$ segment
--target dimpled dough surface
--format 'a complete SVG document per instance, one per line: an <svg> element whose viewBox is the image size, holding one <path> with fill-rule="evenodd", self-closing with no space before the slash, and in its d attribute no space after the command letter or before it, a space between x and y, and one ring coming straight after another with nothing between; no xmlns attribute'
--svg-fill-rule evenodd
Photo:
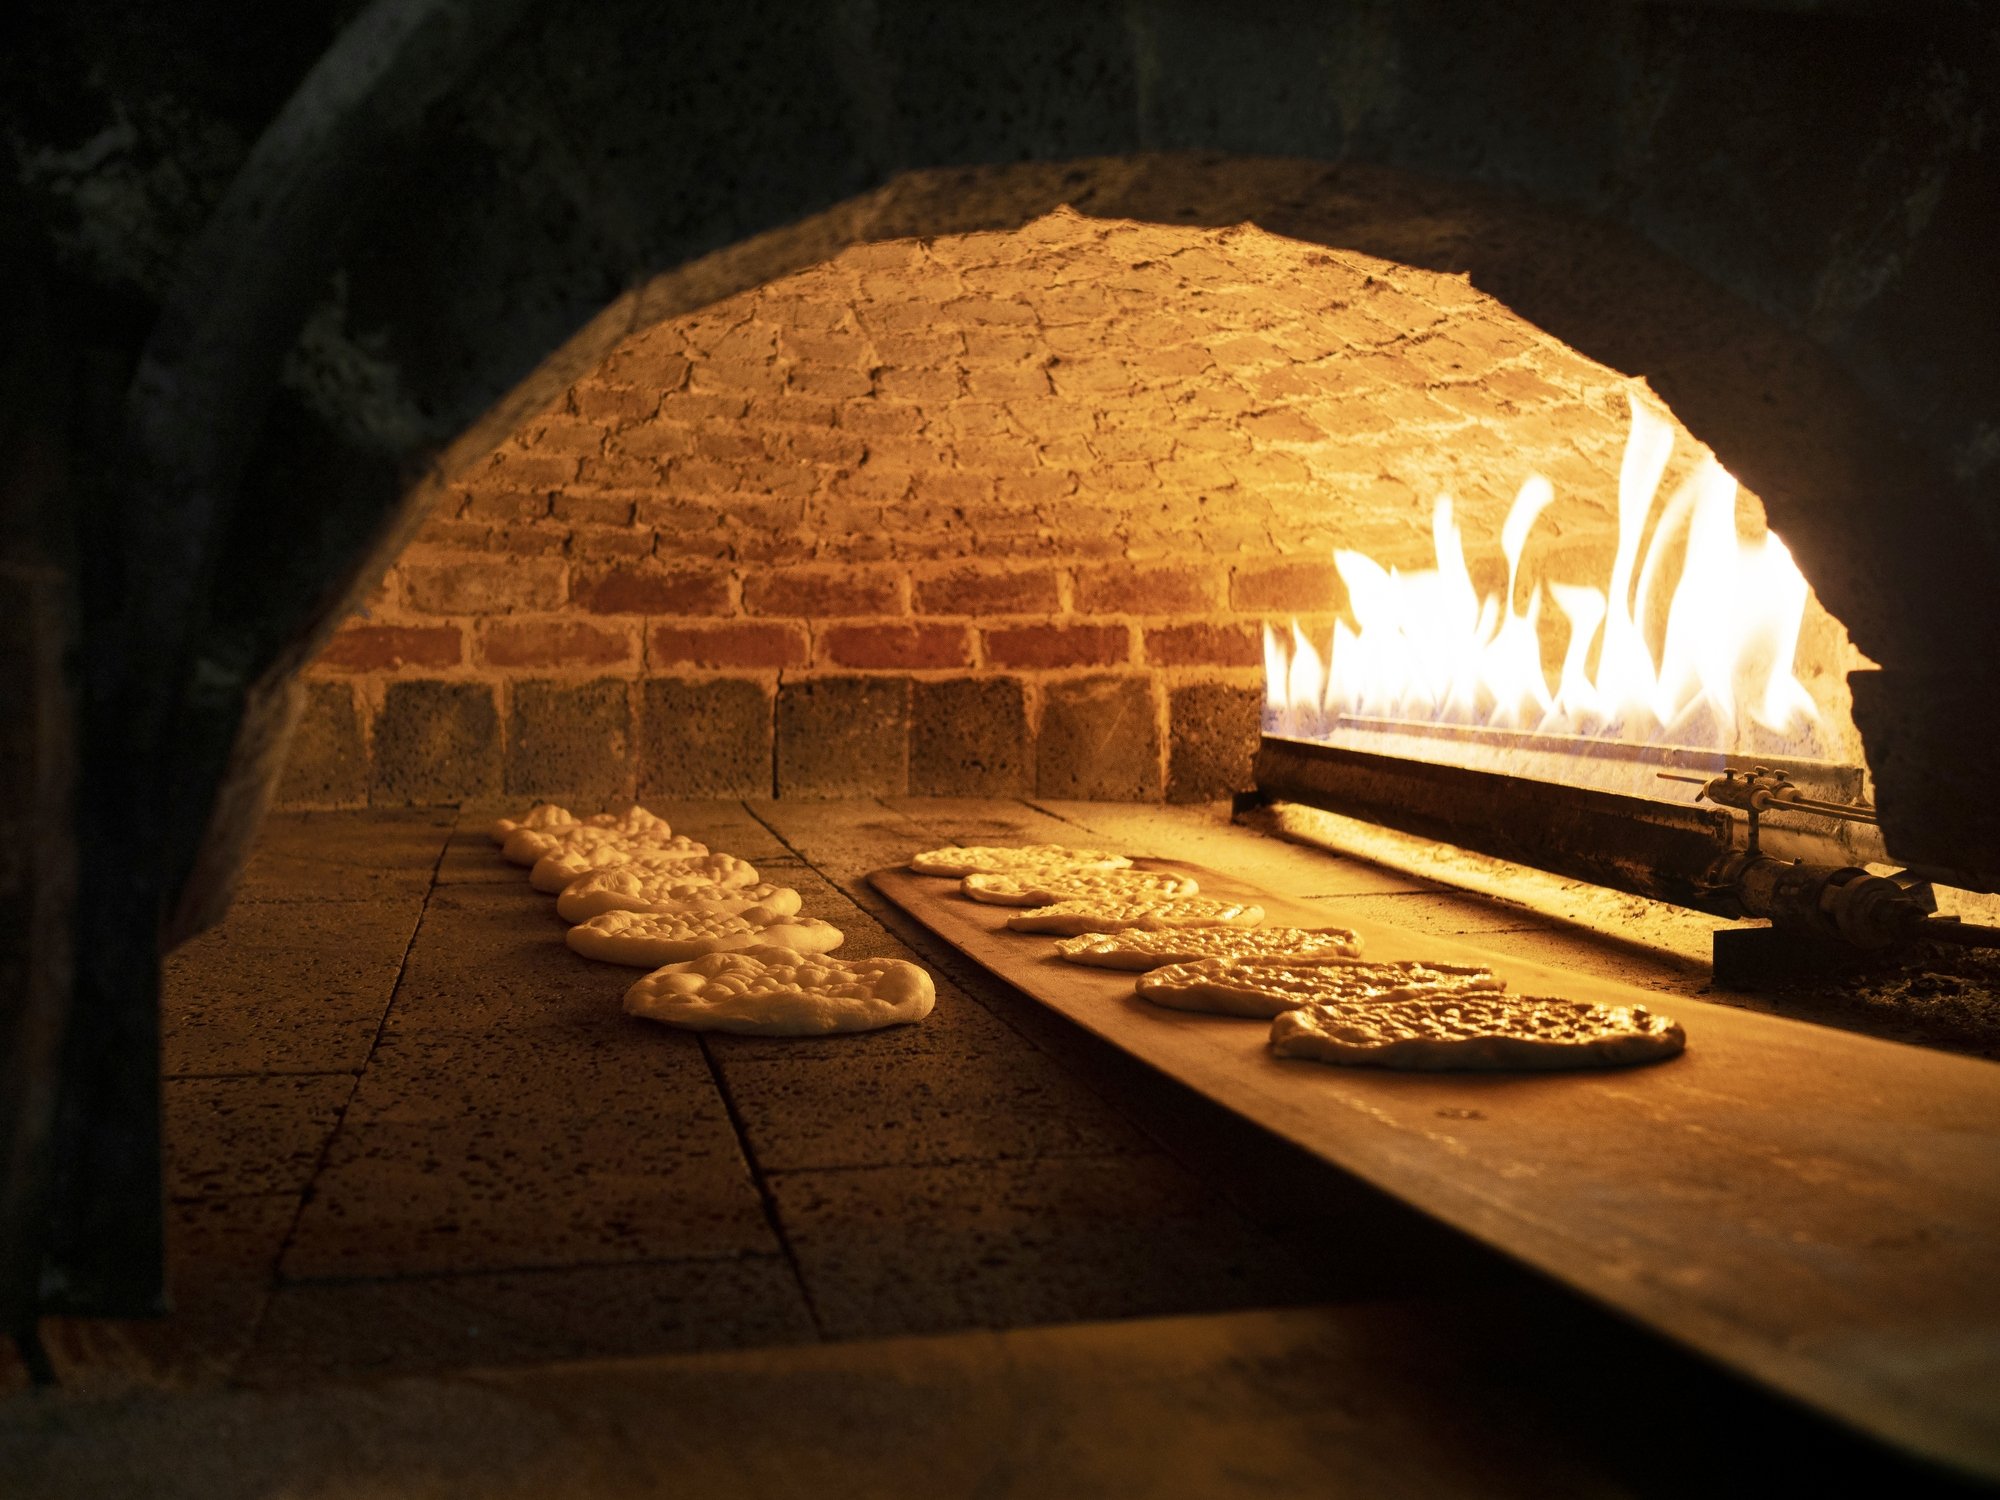
<svg viewBox="0 0 2000 1500"><path fill-rule="evenodd" d="M844 938L840 929L822 920L787 916L766 907L752 907L739 913L703 909L670 913L606 912L570 928L566 938L570 948L591 960L651 968L691 960L710 953L774 946L802 954L824 953L838 947Z"/></svg>
<svg viewBox="0 0 2000 1500"><path fill-rule="evenodd" d="M1296 955L1276 958L1208 959L1164 967L1139 977L1135 991L1150 1002L1175 1009L1263 1018L1312 1003L1373 1003L1414 997L1502 990L1505 984L1484 968L1414 962L1372 963L1334 957L1316 959Z"/></svg>
<svg viewBox="0 0 2000 1500"><path fill-rule="evenodd" d="M1076 900L1137 901L1164 901L1196 896L1199 888L1195 878L1176 874L1125 870L1043 871L968 875L961 882L961 891L972 899L991 904L1031 907Z"/></svg>
<svg viewBox="0 0 2000 1500"><path fill-rule="evenodd" d="M1664 1060L1685 1050L1685 1034L1679 1024L1644 1007L1618 1007L1554 997L1518 997L1476 993L1364 1004L1315 1005L1281 1013L1272 1023L1270 1046L1275 1055L1350 1065L1416 1070L1548 1070L1625 1066Z"/></svg>
<svg viewBox="0 0 2000 1500"><path fill-rule="evenodd" d="M564 888L557 901L559 915L575 924L612 910L670 913L690 909L743 913L757 907L768 907L784 917L798 913L802 900L795 889L764 884L742 887L723 887L711 881L683 879L669 873L646 871L627 866L590 872Z"/></svg>
<svg viewBox="0 0 2000 1500"><path fill-rule="evenodd" d="M502 846L503 857L516 864L530 866L546 855L573 848L589 848L613 844L670 846L673 836L667 822L639 807L608 821L613 815L597 815L570 825L539 830L531 827L518 827L508 834Z"/></svg>
<svg viewBox="0 0 2000 1500"><path fill-rule="evenodd" d="M1213 898L1195 897L1191 899L1138 901L1080 900L1064 901L1008 916L1005 926L1016 931L1074 936L1086 933L1104 934L1134 929L1163 930L1184 927L1198 928L1228 926L1253 927L1261 923L1265 914L1261 907Z"/></svg>
<svg viewBox="0 0 2000 1500"><path fill-rule="evenodd" d="M490 826L490 835L495 843L503 845L514 832L523 828L538 833L547 833L575 826L579 820L567 810L557 805L544 803L535 805L518 819L502 817Z"/></svg>
<svg viewBox="0 0 2000 1500"><path fill-rule="evenodd" d="M658 844L614 842L587 847L558 850L539 859L530 871L530 883L535 889L551 894L558 893L572 881L593 870L629 866L652 870L679 871L684 878L698 878L689 872L696 868L692 862L707 858L720 862L742 863L726 855L711 855L706 846L680 835ZM730 868L729 863L710 868ZM713 874L699 877L714 879Z"/></svg>
<svg viewBox="0 0 2000 1500"><path fill-rule="evenodd" d="M692 961L666 966L642 978L625 993L624 1007L627 1013L688 1029L791 1036L863 1031L922 1020L934 1006L935 992L929 973L911 962L884 958L844 960L802 955L777 947L760 947L739 952L715 953Z"/></svg>
<svg viewBox="0 0 2000 1500"><path fill-rule="evenodd" d="M1142 971L1209 958L1296 957L1323 956L1353 958L1361 953L1361 940L1354 932L1341 928L1256 928L1213 927L1154 931L1135 929L1113 934L1093 932L1058 942L1057 954L1075 964L1129 971Z"/></svg>
<svg viewBox="0 0 2000 1500"><path fill-rule="evenodd" d="M1094 869L1121 869L1131 866L1130 858L1102 851L1076 850L1054 845L1037 845L1017 847L983 846L949 846L913 855L907 867L916 873L944 877L963 877L971 874Z"/></svg>

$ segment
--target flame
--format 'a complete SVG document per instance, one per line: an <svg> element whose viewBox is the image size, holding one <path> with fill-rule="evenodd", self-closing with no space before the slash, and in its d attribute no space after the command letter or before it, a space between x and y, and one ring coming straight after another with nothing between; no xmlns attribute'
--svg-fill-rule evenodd
<svg viewBox="0 0 2000 1500"><path fill-rule="evenodd" d="M1556 495L1548 480L1534 475L1523 484L1501 529L1506 591L1481 597L1473 583L1450 496L1439 498L1432 517L1433 569L1401 573L1353 550L1334 553L1350 616L1336 621L1323 654L1294 620L1288 643L1266 626L1267 726L1291 737L1326 738L1354 720L1469 726L1721 752L1757 748L1813 754L1824 721L1793 669L1809 588L1784 544L1773 532L1747 541L1736 530L1737 482L1709 455L1661 507L1657 498L1675 444L1671 422L1628 395L1632 421L1620 473L1617 546L1603 586L1523 575L1530 537ZM1544 625L1568 635L1554 683L1545 669ZM1677 559L1679 572L1663 611L1655 603Z"/></svg>

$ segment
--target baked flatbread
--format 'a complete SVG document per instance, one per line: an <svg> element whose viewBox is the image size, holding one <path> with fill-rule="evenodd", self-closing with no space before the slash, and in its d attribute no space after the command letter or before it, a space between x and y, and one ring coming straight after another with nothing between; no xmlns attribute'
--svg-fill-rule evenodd
<svg viewBox="0 0 2000 1500"><path fill-rule="evenodd" d="M1134 986L1141 998L1174 1009L1263 1018L1312 1003L1375 1003L1410 998L1505 990L1505 983L1484 968L1412 962L1377 963L1331 956L1315 958L1295 955L1275 958L1207 959L1165 967L1141 975Z"/></svg>
<svg viewBox="0 0 2000 1500"><path fill-rule="evenodd" d="M596 869L632 866L644 869L689 871L704 857L719 861L733 861L733 856L712 855L706 845L678 835L658 843L632 843L616 841L559 849L539 859L530 871L530 883L535 889L553 895L584 874Z"/></svg>
<svg viewBox="0 0 2000 1500"><path fill-rule="evenodd" d="M1357 934L1344 928L1260 928L1212 927L1154 931L1134 929L1119 933L1089 933L1060 941L1056 946L1057 956L1075 964L1126 971L1143 971L1210 958L1293 957L1358 957L1362 944Z"/></svg>
<svg viewBox="0 0 2000 1500"><path fill-rule="evenodd" d="M1261 923L1265 914L1260 906L1198 896L1184 899L1128 901L1096 900L1067 900L1008 916L1005 925L1015 931L1073 936L1085 933L1104 934L1137 929L1152 930L1217 927L1253 927Z"/></svg>
<svg viewBox="0 0 2000 1500"><path fill-rule="evenodd" d="M1062 846L1045 844L1016 847L986 846L949 846L920 853L911 858L907 867L915 873L944 877L961 877L977 873L999 873L1067 869L1123 869L1132 864L1128 857L1102 851L1072 849Z"/></svg>
<svg viewBox="0 0 2000 1500"><path fill-rule="evenodd" d="M1194 878L1178 874L1131 870L1040 870L975 874L964 877L960 889L969 898L990 904L1031 907L1076 900L1136 901L1180 899L1196 895L1200 887Z"/></svg>
<svg viewBox="0 0 2000 1500"><path fill-rule="evenodd" d="M535 805L518 819L502 817L490 826L490 835L496 844L504 844L509 836L519 829L526 828L536 832L551 832L574 826L580 821L566 809L554 804L542 803Z"/></svg>
<svg viewBox="0 0 2000 1500"><path fill-rule="evenodd" d="M625 1012L686 1029L777 1035L812 1035L870 1030L923 1020L935 1003L935 988L929 973L911 962L886 958L843 960L798 954L783 948L759 947L737 952L722 952L661 968L639 980L624 995Z"/></svg>
<svg viewBox="0 0 2000 1500"><path fill-rule="evenodd" d="M1622 1007L1559 998L1471 994L1366 1004L1314 1005L1281 1013L1272 1023L1270 1045L1274 1054L1341 1064L1413 1070L1551 1070L1626 1066L1665 1060L1685 1050L1685 1033L1679 1024L1642 1006Z"/></svg>
<svg viewBox="0 0 2000 1500"><path fill-rule="evenodd" d="M670 913L685 910L744 912L756 907L768 907L784 918L798 913L801 903L797 890L762 883L750 886L724 887L712 881L680 878L668 872L647 871L626 866L594 871L573 881L557 898L557 911L568 922L579 923L611 910Z"/></svg>
<svg viewBox="0 0 2000 1500"><path fill-rule="evenodd" d="M737 951L755 947L777 947L803 954L827 952L838 947L844 938L839 928L818 919L782 915L768 907L751 907L737 913L704 908L666 913L644 913L621 910L608 911L570 928L566 940L571 949L591 960L650 968L692 960L713 952Z"/></svg>

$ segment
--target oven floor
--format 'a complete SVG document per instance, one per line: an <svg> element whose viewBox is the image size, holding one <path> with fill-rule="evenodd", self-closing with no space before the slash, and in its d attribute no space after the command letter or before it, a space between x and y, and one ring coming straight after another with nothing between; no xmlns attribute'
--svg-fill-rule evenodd
<svg viewBox="0 0 2000 1500"><path fill-rule="evenodd" d="M617 1000L639 971L586 962L561 944L564 923L484 836L489 812L363 811L272 818L225 922L170 957L163 1005L173 1317L160 1323L49 1320L45 1342L67 1386L287 1382L1269 1306L1377 1291L1373 1267L1352 1266L1334 1287L1304 1272L1288 1226L1256 1222L1165 1130L1127 1066L928 941L866 887L865 873L939 841L1030 836L1053 821L1028 804L728 803L660 807L679 830L752 861L848 934L842 954L917 957L939 974L939 1006L922 1026L851 1038L797 1041L690 1035L624 1018ZM1459 898L1415 896L1407 879L1379 876L1383 902L1429 903L1441 920L1471 920ZM1168 831L1205 815L1158 811Z"/></svg>
<svg viewBox="0 0 2000 1500"><path fill-rule="evenodd" d="M164 1004L172 1318L147 1322L44 1320L61 1405L119 1412L103 1427L0 1404L0 1445L42 1462L174 1442L187 1423L296 1425L303 1453L325 1423L357 1420L328 1383L389 1375L431 1402L473 1368L535 1407L591 1385L568 1361L641 1356L652 1380L743 1381L743 1401L860 1403L894 1400L904 1368L960 1360L966 1411L1020 1407L1028 1372L1048 1362L1051 1399L1109 1358L1128 1374L1156 1357L1224 1402L1290 1400L1324 1380L1327 1409L1299 1409L1288 1443L1360 1400L1385 1349L1429 1349L1390 1384L1413 1433L1368 1491L1456 1456L1413 1435L1464 1428L1467 1401L1549 1429L1568 1479L1525 1453L1467 1459L1464 1493L1627 1493L1577 1454L1603 1446L1560 1411L1614 1369L1627 1392L1666 1391L1704 1411L1726 1447L1748 1428L1789 1475L1807 1452L1854 1472L1852 1444L1579 1305L1099 1043L958 958L873 893L865 874L935 843L1083 836L1080 820L1194 862L1229 830L1219 810L917 799L823 803L654 803L678 830L754 862L848 934L842 954L916 957L938 975L939 1006L923 1025L860 1037L788 1042L680 1033L624 1018L617 998L638 971L588 963L567 951L553 906L484 836L493 809L289 815L271 819L226 921L170 958ZM1672 989L1688 974L1499 904L1328 855L1324 894L1410 926ZM1522 1417L1509 1406L1531 1353L1552 1380L1552 1407ZM1206 1413L1154 1402L1160 1440ZM463 1414L469 1463L492 1441L486 1413ZM1191 1469L1171 1492L1204 1493ZM1408 1492L1462 1492L1438 1479Z"/></svg>

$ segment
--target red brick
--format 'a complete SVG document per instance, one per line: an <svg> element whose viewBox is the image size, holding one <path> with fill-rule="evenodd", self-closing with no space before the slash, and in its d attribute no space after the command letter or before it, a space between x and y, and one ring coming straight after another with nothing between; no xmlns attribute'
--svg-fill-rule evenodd
<svg viewBox="0 0 2000 1500"><path fill-rule="evenodd" d="M1274 560L1237 567L1231 579L1231 604L1235 609L1295 612L1323 612L1334 606L1342 596L1338 576L1331 561L1301 560Z"/></svg>
<svg viewBox="0 0 2000 1500"><path fill-rule="evenodd" d="M511 613L520 610L560 608L564 598L567 571L560 559L476 556L432 559L406 559L401 565L407 602L412 609L426 613L450 615Z"/></svg>
<svg viewBox="0 0 2000 1500"><path fill-rule="evenodd" d="M491 551L516 556L555 555L563 553L569 535L568 527L543 522L494 527L486 545Z"/></svg>
<svg viewBox="0 0 2000 1500"><path fill-rule="evenodd" d="M623 526L632 523L637 497L634 493L627 492L606 494L570 493L557 495L552 513L559 521L590 525Z"/></svg>
<svg viewBox="0 0 2000 1500"><path fill-rule="evenodd" d="M515 450L502 450L494 455L489 465L477 476L479 480L496 480L524 488L555 489L570 482L575 477L578 460L572 456Z"/></svg>
<svg viewBox="0 0 2000 1500"><path fill-rule="evenodd" d="M483 484L468 493L459 513L464 520L501 523L540 518L550 513L551 497L547 492L517 490L503 485L488 486Z"/></svg>
<svg viewBox="0 0 2000 1500"><path fill-rule="evenodd" d="M738 427L699 430L694 435L693 450L696 457L734 464L746 460L764 461L768 456L762 439L754 432L745 431Z"/></svg>
<svg viewBox="0 0 2000 1500"><path fill-rule="evenodd" d="M659 464L653 459L614 454L609 456L585 458L580 465L578 481L589 486L611 488L644 488L658 483L660 476Z"/></svg>
<svg viewBox="0 0 2000 1500"><path fill-rule="evenodd" d="M623 665L636 659L635 642L631 632L574 619L512 620L487 625L480 639L480 655L484 665L503 668L526 668Z"/></svg>
<svg viewBox="0 0 2000 1500"><path fill-rule="evenodd" d="M1032 668L1117 665L1126 663L1130 656L1129 633L1124 626L1093 625L1039 625L989 629L982 632L987 663L998 666Z"/></svg>
<svg viewBox="0 0 2000 1500"><path fill-rule="evenodd" d="M933 624L879 625L837 625L824 630L817 639L822 665L883 669L928 669L963 667L970 664L968 631L962 626Z"/></svg>
<svg viewBox="0 0 2000 1500"><path fill-rule="evenodd" d="M485 523L444 518L434 518L424 523L413 540L417 543L472 550L483 547L490 536L491 527Z"/></svg>
<svg viewBox="0 0 2000 1500"><path fill-rule="evenodd" d="M691 364L682 353L670 347L650 347L643 339L620 346L605 364L604 374L618 384L655 392L678 391L687 379Z"/></svg>
<svg viewBox="0 0 2000 1500"><path fill-rule="evenodd" d="M587 381L576 386L572 393L575 408L581 417L619 427L649 419L659 408L661 394L658 388L608 386Z"/></svg>
<svg viewBox="0 0 2000 1500"><path fill-rule="evenodd" d="M953 615L1050 614L1058 608L1057 581L1054 569L1002 569L972 566L916 582L916 610L923 615Z"/></svg>
<svg viewBox="0 0 2000 1500"><path fill-rule="evenodd" d="M436 668L458 666L462 655L460 630L453 626L408 627L376 625L343 626L322 651L315 664L322 669L346 672L394 671L407 667Z"/></svg>
<svg viewBox="0 0 2000 1500"><path fill-rule="evenodd" d="M555 415L530 424L523 435L523 447L528 453L544 456L594 455L602 451L605 435L603 427L594 422L566 415Z"/></svg>
<svg viewBox="0 0 2000 1500"><path fill-rule="evenodd" d="M648 528L627 526L577 526L570 535L568 551L571 558L597 560L617 559L624 560L641 559L652 555L655 534Z"/></svg>
<svg viewBox="0 0 2000 1500"><path fill-rule="evenodd" d="M824 618L905 614L902 576L899 570L876 568L821 568L799 567L752 575L745 582L744 603L748 614Z"/></svg>
<svg viewBox="0 0 2000 1500"><path fill-rule="evenodd" d="M577 605L594 614L696 615L726 614L730 611L729 578L723 573L704 570L671 571L640 566L625 566L592 573L578 582L572 594Z"/></svg>
<svg viewBox="0 0 2000 1500"><path fill-rule="evenodd" d="M1218 624L1202 622L1147 629L1144 633L1145 655L1151 664L1161 666L1227 666L1253 667L1262 664L1262 636L1256 627L1241 623Z"/></svg>
<svg viewBox="0 0 2000 1500"><path fill-rule="evenodd" d="M1075 578L1075 608L1079 613L1104 614L1173 615L1206 613L1219 607L1225 586L1221 570L1191 565L1153 565L1120 563L1079 569Z"/></svg>
<svg viewBox="0 0 2000 1500"><path fill-rule="evenodd" d="M650 459L683 457L693 452L696 428L679 423L653 420L620 431L610 445L613 454L635 459Z"/></svg>
<svg viewBox="0 0 2000 1500"><path fill-rule="evenodd" d="M655 625L648 636L648 665L654 669L681 666L712 668L787 668L807 665L810 650L803 626L773 622L701 626Z"/></svg>

